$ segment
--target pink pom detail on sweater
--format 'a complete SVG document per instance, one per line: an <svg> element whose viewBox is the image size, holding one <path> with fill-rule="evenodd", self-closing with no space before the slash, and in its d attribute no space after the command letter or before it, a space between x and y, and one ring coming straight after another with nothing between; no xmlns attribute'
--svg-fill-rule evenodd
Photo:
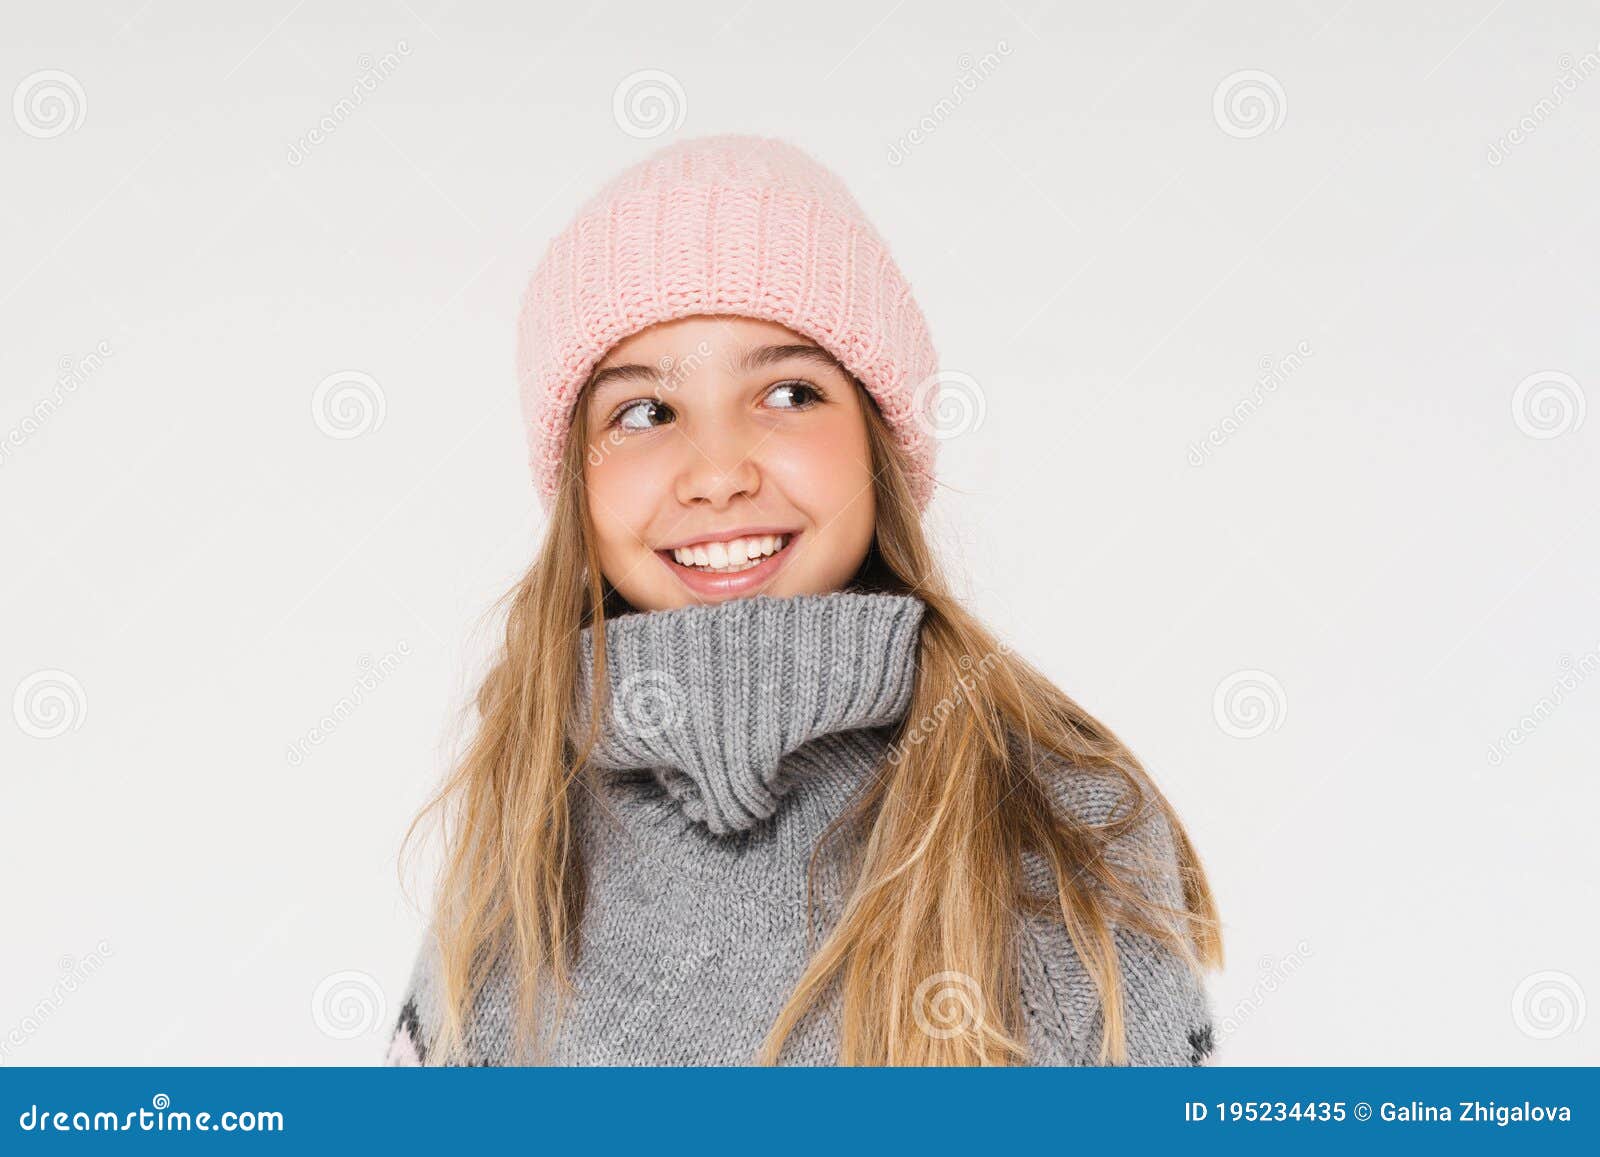
<svg viewBox="0 0 1600 1157"><path fill-rule="evenodd" d="M395 1031L385 1058L385 1065L393 1067L420 1067L423 1063L418 1045L409 1028L402 1026Z"/></svg>

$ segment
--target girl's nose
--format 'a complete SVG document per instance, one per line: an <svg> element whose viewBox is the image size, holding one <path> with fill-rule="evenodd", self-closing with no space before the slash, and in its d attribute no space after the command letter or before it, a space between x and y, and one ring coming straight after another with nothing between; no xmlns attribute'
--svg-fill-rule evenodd
<svg viewBox="0 0 1600 1157"><path fill-rule="evenodd" d="M724 506L737 497L755 497L760 485L760 468L754 456L757 446L755 440L736 437L718 439L717 445L700 444L689 446L687 460L677 479L676 494L679 501L685 504L704 504L716 508Z"/></svg>

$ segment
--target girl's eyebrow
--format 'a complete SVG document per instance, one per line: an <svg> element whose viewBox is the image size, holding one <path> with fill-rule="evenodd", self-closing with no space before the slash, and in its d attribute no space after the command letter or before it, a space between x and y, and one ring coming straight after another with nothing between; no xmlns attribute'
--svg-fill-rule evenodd
<svg viewBox="0 0 1600 1157"><path fill-rule="evenodd" d="M730 362L735 373L746 373L778 363L794 360L806 361L847 374L845 367L831 353L817 345L795 343L783 345L771 345L747 348ZM606 384L628 381L660 382L662 375L658 367L639 364L626 364L608 367L593 374L587 386L591 396Z"/></svg>
<svg viewBox="0 0 1600 1157"><path fill-rule="evenodd" d="M819 366L846 372L844 366L830 353L819 345L797 343L782 345L772 345L748 348L733 362L736 372L748 372L784 361L793 360L807 361Z"/></svg>

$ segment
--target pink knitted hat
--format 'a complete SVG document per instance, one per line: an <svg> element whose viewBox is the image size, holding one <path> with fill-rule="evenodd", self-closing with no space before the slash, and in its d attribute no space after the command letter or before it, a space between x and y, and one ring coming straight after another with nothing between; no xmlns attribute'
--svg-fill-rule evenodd
<svg viewBox="0 0 1600 1157"><path fill-rule="evenodd" d="M557 491L561 461L576 399L595 366L618 341L650 325L695 314L739 315L778 322L822 345L861 381L876 401L911 466L911 485L920 511L932 495L937 356L922 313L881 238L839 178L799 148L778 138L725 134L678 141L651 154L607 183L548 246L524 295L518 323L517 368L534 480L547 508Z"/></svg>

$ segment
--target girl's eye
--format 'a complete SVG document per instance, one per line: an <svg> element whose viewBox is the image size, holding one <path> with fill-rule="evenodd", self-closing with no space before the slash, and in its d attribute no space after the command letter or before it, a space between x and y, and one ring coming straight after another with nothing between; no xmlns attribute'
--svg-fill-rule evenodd
<svg viewBox="0 0 1600 1157"><path fill-rule="evenodd" d="M670 407L656 399L640 399L629 403L617 412L610 424L627 430L637 431L651 429L658 421L663 424L670 420L672 412Z"/></svg>
<svg viewBox="0 0 1600 1157"><path fill-rule="evenodd" d="M767 398L783 399L776 403L778 408L788 408L797 409L804 408L821 399L823 395L819 389L810 383L802 381L790 381L777 384L769 391Z"/></svg>

